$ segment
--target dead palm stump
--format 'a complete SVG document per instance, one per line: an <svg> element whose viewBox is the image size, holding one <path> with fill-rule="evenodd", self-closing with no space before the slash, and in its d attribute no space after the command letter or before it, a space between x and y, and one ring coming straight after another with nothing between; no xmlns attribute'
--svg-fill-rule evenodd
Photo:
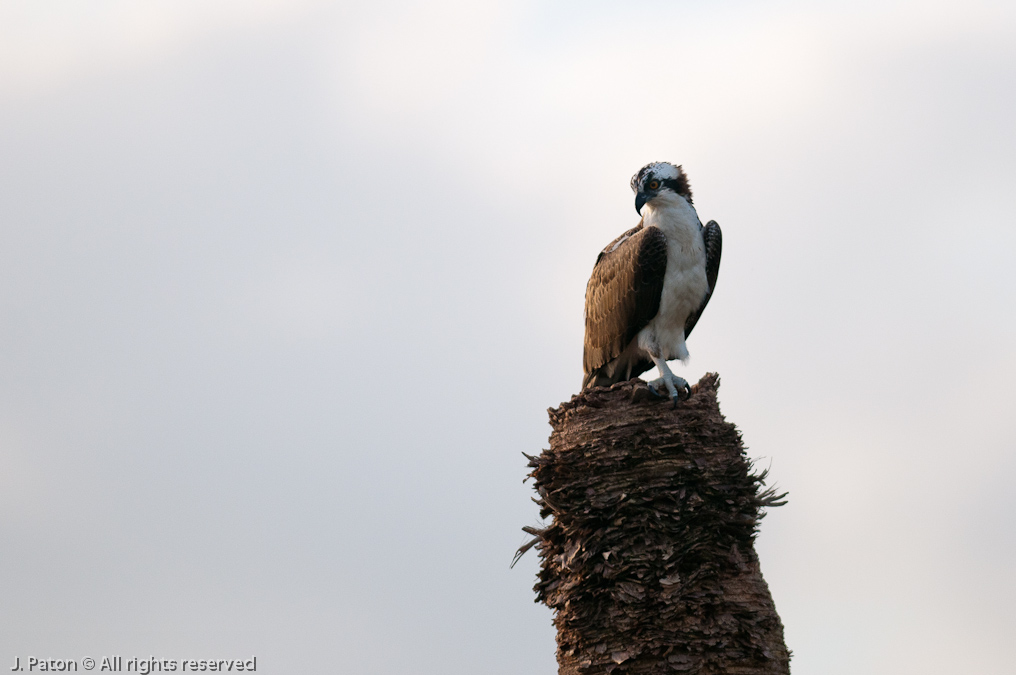
<svg viewBox="0 0 1016 675"><path fill-rule="evenodd" d="M765 473L752 474L738 430L721 416L716 399L718 376L708 373L693 389L693 396L672 409L670 401L651 400L645 385L636 380L583 392L549 413L553 429L549 449L530 461L543 517L554 516L546 530L524 528L534 534L543 564L535 588L539 599L556 612L559 674L634 673L789 674L789 653L783 640L783 629L752 546L763 507L780 505L782 496L763 489Z"/></svg>

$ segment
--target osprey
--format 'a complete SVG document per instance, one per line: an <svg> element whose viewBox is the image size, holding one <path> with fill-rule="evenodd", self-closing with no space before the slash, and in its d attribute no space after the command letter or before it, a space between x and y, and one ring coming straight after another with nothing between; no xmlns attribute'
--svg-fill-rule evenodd
<svg viewBox="0 0 1016 675"><path fill-rule="evenodd" d="M654 394L662 395L663 387L675 404L691 395L689 382L673 374L666 362L672 359L688 360L689 354L685 343L710 298L716 283L721 253L721 230L714 220L703 227L694 208L689 182L681 167L663 161L644 166L631 180L636 210L642 218L638 225L615 239L599 254L585 293L584 388L608 385L634 377L656 366L661 376L649 385Z"/></svg>

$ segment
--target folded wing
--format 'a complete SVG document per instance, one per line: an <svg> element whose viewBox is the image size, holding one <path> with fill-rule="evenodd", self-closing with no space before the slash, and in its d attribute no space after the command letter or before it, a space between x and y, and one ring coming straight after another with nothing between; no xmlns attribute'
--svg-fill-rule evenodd
<svg viewBox="0 0 1016 675"><path fill-rule="evenodd" d="M584 387L598 380L597 376L624 352L639 333L658 312L667 263L667 241L662 231L655 227L643 227L641 223L610 244L600 253L587 286L585 304ZM652 368L652 361L640 360L623 369L628 378ZM611 381L618 381L621 377L611 377Z"/></svg>
<svg viewBox="0 0 1016 675"><path fill-rule="evenodd" d="M719 225L711 219L702 230L706 254L706 273L708 284L708 290L699 308L688 317L685 326L685 338L687 339L709 301L714 290L717 278L722 248L722 235Z"/></svg>

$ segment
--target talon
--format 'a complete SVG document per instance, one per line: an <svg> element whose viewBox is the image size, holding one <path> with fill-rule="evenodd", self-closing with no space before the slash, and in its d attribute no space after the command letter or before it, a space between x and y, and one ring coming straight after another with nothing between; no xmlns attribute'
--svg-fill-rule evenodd
<svg viewBox="0 0 1016 675"><path fill-rule="evenodd" d="M691 388L688 382L684 379L673 374L661 359L658 364L660 367L661 377L651 382L647 383L649 390L656 396L660 398L670 398L675 409L680 401L687 400L691 395ZM664 387L666 387L666 396L661 393Z"/></svg>

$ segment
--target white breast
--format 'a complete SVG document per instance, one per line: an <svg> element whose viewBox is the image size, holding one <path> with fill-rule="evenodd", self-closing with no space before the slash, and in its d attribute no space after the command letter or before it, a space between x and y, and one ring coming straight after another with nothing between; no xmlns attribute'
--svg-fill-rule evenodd
<svg viewBox="0 0 1016 675"><path fill-rule="evenodd" d="M644 225L659 227L667 237L668 257L659 312L638 335L638 346L648 353L667 360L676 359L686 360L689 356L685 344L684 326L689 316L699 308L708 291L708 283L705 270L706 256L700 221L695 210L683 197L670 193L660 195L644 208Z"/></svg>

